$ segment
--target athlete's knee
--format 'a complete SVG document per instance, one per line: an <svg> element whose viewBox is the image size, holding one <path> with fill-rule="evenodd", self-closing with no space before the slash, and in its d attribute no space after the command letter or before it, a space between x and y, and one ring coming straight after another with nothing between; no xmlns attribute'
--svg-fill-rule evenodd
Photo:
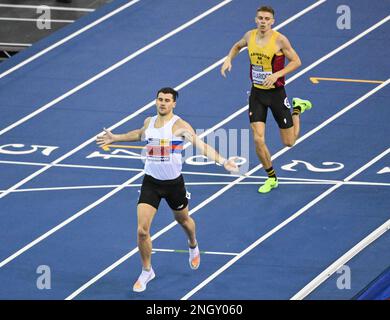
<svg viewBox="0 0 390 320"><path fill-rule="evenodd" d="M292 147L295 143L296 141L296 137L294 133L293 128L289 128L287 129L281 129L281 139L283 144L288 147Z"/></svg>
<svg viewBox="0 0 390 320"><path fill-rule="evenodd" d="M296 141L297 140L292 137L285 137L283 140L283 144L288 147L292 147L295 143Z"/></svg>
<svg viewBox="0 0 390 320"><path fill-rule="evenodd" d="M137 230L137 235L139 240L146 240L149 236L149 230L145 227L139 226Z"/></svg>
<svg viewBox="0 0 390 320"><path fill-rule="evenodd" d="M190 217L187 215L177 215L176 214L175 219L179 224L183 226L184 225L185 225L190 221Z"/></svg>
<svg viewBox="0 0 390 320"><path fill-rule="evenodd" d="M262 147L265 145L265 136L262 134L254 133L254 137L253 135L254 141L257 147L261 148Z"/></svg>

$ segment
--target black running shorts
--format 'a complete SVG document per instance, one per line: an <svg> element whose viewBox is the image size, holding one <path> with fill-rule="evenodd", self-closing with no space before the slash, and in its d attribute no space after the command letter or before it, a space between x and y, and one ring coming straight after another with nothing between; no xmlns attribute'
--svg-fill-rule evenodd
<svg viewBox="0 0 390 320"><path fill-rule="evenodd" d="M285 129L289 128L293 126L292 115L291 116L290 106L284 87L280 87L272 89L266 90L257 88L253 86L252 87L249 99L249 116L250 122L266 122L268 108L270 108L274 118L281 129Z"/></svg>
<svg viewBox="0 0 390 320"><path fill-rule="evenodd" d="M182 175L175 179L171 180L160 180L156 179L149 175L145 175L142 184L141 191L138 203L145 203L150 205L157 209L158 209L161 199L165 198L170 208L173 210L179 211L187 207L188 203L187 192L185 188L184 179Z"/></svg>

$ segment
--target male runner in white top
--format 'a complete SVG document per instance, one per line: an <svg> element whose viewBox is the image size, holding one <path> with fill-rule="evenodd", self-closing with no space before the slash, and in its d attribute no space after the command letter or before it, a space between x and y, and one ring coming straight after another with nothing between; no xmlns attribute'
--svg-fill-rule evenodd
<svg viewBox="0 0 390 320"><path fill-rule="evenodd" d="M200 254L196 237L194 220L189 215L188 202L183 178L181 174L181 151L184 140L191 142L204 155L210 159L224 166L227 171L238 172L238 168L233 159L227 160L217 153L214 149L199 138L189 123L174 115L173 110L176 105L177 92L171 88L163 88L158 91L156 100L157 116L145 119L143 127L124 134L114 134L104 128L105 134L97 137L97 144L103 147L114 142L125 141L129 142L140 141L146 138L148 143L146 147L147 153L145 167L145 174L137 207L138 224L137 239L142 262L142 271L132 290L138 292L144 291L148 282L155 277L151 262L152 244L150 234L151 223L156 213L161 199L165 198L173 213L176 221L181 225L188 237L189 250L190 254L189 261L191 269L198 269L200 262Z"/></svg>

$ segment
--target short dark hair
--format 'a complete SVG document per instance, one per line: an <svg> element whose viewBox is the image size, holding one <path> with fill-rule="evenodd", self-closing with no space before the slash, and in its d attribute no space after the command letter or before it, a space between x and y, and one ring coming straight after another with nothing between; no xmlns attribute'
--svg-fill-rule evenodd
<svg viewBox="0 0 390 320"><path fill-rule="evenodd" d="M157 97L159 94L159 93L170 94L172 94L174 102L178 98L179 94L177 91L170 87L163 87L165 88L161 88L157 93Z"/></svg>
<svg viewBox="0 0 390 320"><path fill-rule="evenodd" d="M270 6L262 6L258 8L256 12L256 13L261 11L266 12L268 12L271 13L274 17L275 15L274 9Z"/></svg>

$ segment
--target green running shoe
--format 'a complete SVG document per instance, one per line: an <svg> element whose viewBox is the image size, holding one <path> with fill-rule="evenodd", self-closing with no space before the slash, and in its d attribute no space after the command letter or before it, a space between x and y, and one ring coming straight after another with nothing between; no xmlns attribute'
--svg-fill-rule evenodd
<svg viewBox="0 0 390 320"><path fill-rule="evenodd" d="M298 98L294 98L292 99L293 107L300 107L301 111L301 113L304 113L304 111L309 110L312 108L312 104L309 100L305 100Z"/></svg>
<svg viewBox="0 0 390 320"><path fill-rule="evenodd" d="M277 179L273 178L268 178L265 182L258 190L259 193L267 193L271 191L273 189L278 187L278 183Z"/></svg>

